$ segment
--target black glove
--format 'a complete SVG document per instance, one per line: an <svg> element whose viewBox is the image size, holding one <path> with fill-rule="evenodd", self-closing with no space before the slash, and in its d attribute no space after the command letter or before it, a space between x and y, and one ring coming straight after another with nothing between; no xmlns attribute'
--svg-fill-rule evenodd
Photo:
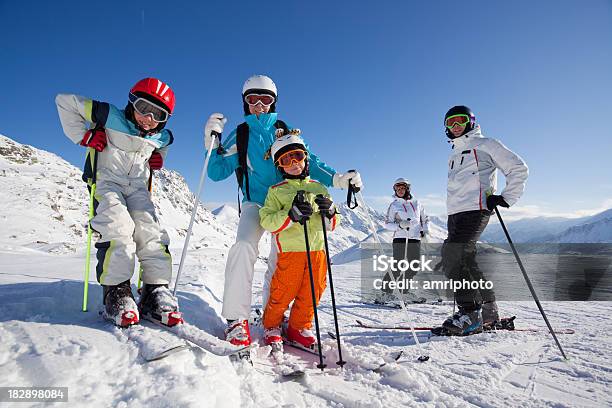
<svg viewBox="0 0 612 408"><path fill-rule="evenodd" d="M490 211L494 210L496 206L501 206L505 208L509 208L509 205L501 195L491 195L487 197L486 204L487 202L487 207Z"/></svg>
<svg viewBox="0 0 612 408"><path fill-rule="evenodd" d="M299 197L299 195L296 195L292 203L292 206L288 214L291 220L294 222L302 223L309 219L313 212L313 208L309 202L305 200L302 201Z"/></svg>
<svg viewBox="0 0 612 408"><path fill-rule="evenodd" d="M424 231L420 231L420 235L422 239L423 238L425 237L425 232Z"/></svg>
<svg viewBox="0 0 612 408"><path fill-rule="evenodd" d="M336 213L336 209L331 199L320 194L316 196L315 201L322 216L329 218L327 219L332 219Z"/></svg>

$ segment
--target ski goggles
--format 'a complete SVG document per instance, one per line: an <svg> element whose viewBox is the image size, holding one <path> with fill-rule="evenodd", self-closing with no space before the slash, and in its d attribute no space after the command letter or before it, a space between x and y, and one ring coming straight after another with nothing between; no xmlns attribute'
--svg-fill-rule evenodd
<svg viewBox="0 0 612 408"><path fill-rule="evenodd" d="M146 116L150 116L154 121L159 123L167 121L170 115L170 113L165 109L157 105L146 99L137 96L133 94L129 94L129 99L135 111L141 115Z"/></svg>
<svg viewBox="0 0 612 408"><path fill-rule="evenodd" d="M407 184L403 183L398 183L393 186L394 190L396 190L400 188L408 189L410 187Z"/></svg>
<svg viewBox="0 0 612 408"><path fill-rule="evenodd" d="M244 100L248 105L253 106L260 104L264 106L264 107L268 107L272 105L275 101L275 97L271 95L265 94L249 94L244 97Z"/></svg>
<svg viewBox="0 0 612 408"><path fill-rule="evenodd" d="M464 114L456 114L458 115L453 115L445 119L445 126L450 129L456 125L459 125L463 127L467 125L470 121L470 117L468 115Z"/></svg>
<svg viewBox="0 0 612 408"><path fill-rule="evenodd" d="M303 162L307 158L307 154L304 150L296 149L298 150L293 150L283 154L278 159L276 163L280 167L286 168L291 167L294 163L298 164Z"/></svg>

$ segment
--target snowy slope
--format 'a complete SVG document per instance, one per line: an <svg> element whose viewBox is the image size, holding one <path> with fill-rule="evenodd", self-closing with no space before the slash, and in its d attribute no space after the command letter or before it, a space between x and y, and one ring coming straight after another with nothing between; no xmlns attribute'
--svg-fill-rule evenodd
<svg viewBox="0 0 612 408"><path fill-rule="evenodd" d="M392 324L406 322L407 316L402 311L376 308L359 303L359 264L347 264L334 267L339 319L344 342L343 357L350 362L381 361L386 352L404 350L405 357L375 373L350 363L342 370L333 367L337 352L335 342L323 333L323 343L330 366L323 374L314 368L315 360L306 356L305 364L313 369L299 382L279 380L270 370L261 348L257 350L256 367L233 368L226 358L212 356L197 350L185 351L163 360L146 364L136 342L129 334L102 321L96 312L101 290L92 283L90 313L80 313L80 276L82 257L69 254L60 256L30 249L0 247L0 383L15 386L48 385L69 387L69 407L146 407L273 407L284 406L307 407L359 407L442 406L599 407L612 405L609 389L612 384L611 370L608 359L612 346L606 323L609 307L607 303L544 303L553 327L576 327L578 334L558 336L571 360L564 362L547 333L505 332L483 334L464 338L440 338L427 343L427 336L419 335L423 351L419 351L409 333L403 331L362 329L354 326L355 319ZM189 322L220 336L223 325L219 312L223 283L223 260L221 249L192 251L178 292L182 310ZM449 313L452 306L413 305L408 307L410 320L419 325L438 323ZM502 303L504 313L519 315L518 326L545 328L532 302ZM326 292L321 302L320 317L323 331L334 330L329 296ZM420 363L415 360L422 353L430 354L430 362ZM253 336L261 342L261 328L253 327ZM264 273L261 267L256 271L259 277ZM260 278L256 278L256 289L260 288Z"/></svg>
<svg viewBox="0 0 612 408"><path fill-rule="evenodd" d="M263 347L254 351L255 367L234 367L225 359L195 349L183 351L167 359L146 364L140 344L167 336L153 330L139 337L111 326L99 317L101 289L91 278L89 312L81 312L84 237L73 231L84 231L86 192L78 177L79 171L56 156L0 137L0 184L11 206L0 206L0 385L69 387L69 401L61 406L86 407L375 407L426 406L430 407L499 406L542 407L599 407L612 405L609 391L612 381L609 359L612 349L608 327L610 304L605 302L544 302L553 327L575 327L577 334L558 336L571 360L563 361L547 332L486 333L465 338L440 338L427 342L428 337L420 334L421 352L407 332L388 330L367 330L353 326L355 319L394 324L410 320L416 325L438 324L450 313L452 306L409 305L409 316L398 310L376 308L360 303L360 265L354 262L333 265L340 328L343 336L343 357L350 363L342 370L335 367L337 344L325 334L334 329L329 291L325 291L319 308L325 354L329 367L323 374L314 368L314 359L308 355L296 353L309 370L301 381L283 381L273 373ZM187 321L212 334L222 336L224 321L220 315L226 255L235 235L235 215L228 208L213 212L199 209L195 233L178 290L179 301ZM152 193L162 221L172 236L175 274L185 229L188 224L193 197L178 173L166 171L157 174ZM502 313L518 315L517 326L545 328L535 305L531 302L501 303ZM354 234L357 240L369 239L363 213L347 213L345 224L339 229L337 248L344 248ZM387 352L404 350L404 357L375 373L362 366L382 361ZM265 263L256 263L253 304L259 303ZM416 362L417 355L428 353L432 359L424 364ZM252 326L254 340L261 342L262 328ZM23 403L18 406L44 406Z"/></svg>

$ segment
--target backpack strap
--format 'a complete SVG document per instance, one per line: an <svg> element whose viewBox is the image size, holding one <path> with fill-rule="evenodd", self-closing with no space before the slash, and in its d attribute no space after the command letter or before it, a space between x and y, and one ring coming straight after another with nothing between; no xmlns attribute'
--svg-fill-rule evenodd
<svg viewBox="0 0 612 408"><path fill-rule="evenodd" d="M236 144L238 155L238 166L235 172L237 180L238 186L242 189L243 193L250 202L250 196L248 176L247 155L249 136L249 128L247 123L244 122L237 126L236 140Z"/></svg>
<svg viewBox="0 0 612 408"><path fill-rule="evenodd" d="M238 156L238 167L235 172L239 189L241 189L249 202L251 200L250 195L248 173L247 154L249 139L249 128L248 123L244 122L237 126L236 137L236 144ZM277 129L283 129L285 133L289 132L288 127L284 121L277 120L273 126Z"/></svg>

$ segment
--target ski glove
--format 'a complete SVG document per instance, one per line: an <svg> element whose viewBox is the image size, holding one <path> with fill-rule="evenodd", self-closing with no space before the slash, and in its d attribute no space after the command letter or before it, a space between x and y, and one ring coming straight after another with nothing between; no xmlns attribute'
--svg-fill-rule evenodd
<svg viewBox="0 0 612 408"><path fill-rule="evenodd" d="M219 133L219 134L223 133L224 126L227 121L223 114L219 113L212 113L206 123L204 133L204 137L205 147L207 151L217 148L219 144L219 140L218 137L212 135L212 131Z"/></svg>
<svg viewBox="0 0 612 408"><path fill-rule="evenodd" d="M315 199L315 203L316 203L321 214L329 219L332 219L336 213L336 209L331 199L321 194L318 194Z"/></svg>
<svg viewBox="0 0 612 408"><path fill-rule="evenodd" d="M104 129L91 129L86 132L80 144L80 145L92 148L99 152L103 151L107 144L107 137Z"/></svg>
<svg viewBox="0 0 612 408"><path fill-rule="evenodd" d="M491 211L493 211L497 206L501 206L505 208L509 208L510 206L509 205L501 195L492 195L488 196L486 201L487 205L487 208Z"/></svg>
<svg viewBox="0 0 612 408"><path fill-rule="evenodd" d="M399 227L402 229L409 230L410 223L410 219L406 219L408 220L403 220L399 222Z"/></svg>
<svg viewBox="0 0 612 408"><path fill-rule="evenodd" d="M160 170L163 166L163 156L158 152L153 152L149 160L149 166L151 170Z"/></svg>
<svg viewBox="0 0 612 408"><path fill-rule="evenodd" d="M351 170L344 173L338 173L334 174L333 179L333 187L343 189L348 189L350 184L354 186L358 191L363 188L363 184L359 172Z"/></svg>
<svg viewBox="0 0 612 408"><path fill-rule="evenodd" d="M298 201L298 197L297 194L293 201L292 206L288 214L290 218L294 222L302 223L307 220L313 213L313 209L311 205L308 201Z"/></svg>
<svg viewBox="0 0 612 408"><path fill-rule="evenodd" d="M425 236L426 235L424 231L420 231L420 234L421 238L424 238Z"/></svg>
<svg viewBox="0 0 612 408"><path fill-rule="evenodd" d="M395 217L394 218L397 223L398 223L403 220L409 220L408 213L405 211L399 211L395 213Z"/></svg>

